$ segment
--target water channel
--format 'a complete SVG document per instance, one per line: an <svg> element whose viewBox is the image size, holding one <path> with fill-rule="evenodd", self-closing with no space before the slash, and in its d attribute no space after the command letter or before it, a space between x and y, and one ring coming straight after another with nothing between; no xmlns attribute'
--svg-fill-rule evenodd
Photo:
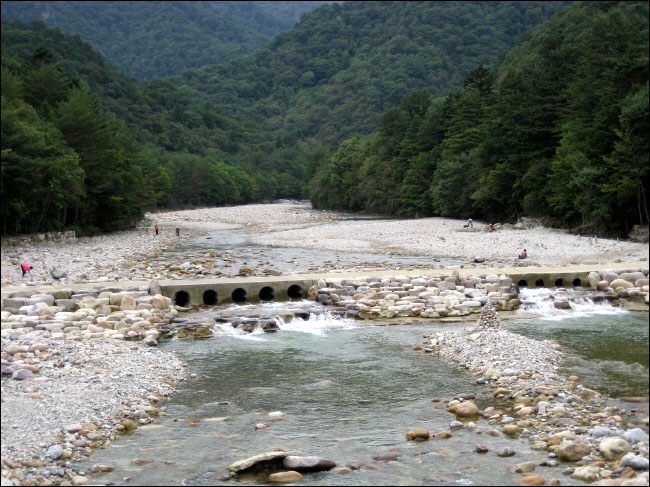
<svg viewBox="0 0 650 487"><path fill-rule="evenodd" d="M478 407L487 406L492 393L462 369L437 358L413 351L411 347L432 331L466 324L424 324L377 326L333 318L324 313L307 320L283 324L279 333L240 335L226 324L220 325L218 338L199 341L174 340L162 343L163 349L178 351L198 377L186 381L167 403L169 414L93 455L92 462L118 466L114 472L102 476L100 481L120 485L265 485L264 476L239 476L232 480L221 480L230 462L277 448L296 449L307 455L321 456L343 464L369 465L345 476L325 473L308 474L304 482L309 485L511 485L518 476L509 472L509 467L530 459L539 463L546 459L545 453L531 450L527 441L490 436L498 427L479 421L480 433L458 430L451 439L420 443L406 442L404 433L414 427L425 427L433 433L447 429L453 417L431 400L473 391ZM504 323L512 331L543 339L552 337L564 344L567 355L565 371L584 377L583 384L614 395L648 395L648 315L596 309L589 315L548 319L514 319ZM563 485L580 484L561 474L562 467L544 467L541 474L562 479ZM512 459L499 459L494 452L511 445L518 453ZM372 461L377 455L395 455L397 460L386 463ZM486 456L472 452L476 442L491 449ZM266 413L281 410L285 419L272 421ZM256 423L268 424L269 429L255 430Z"/></svg>
<svg viewBox="0 0 650 487"><path fill-rule="evenodd" d="M170 415L159 417L154 424L140 427L134 435L121 437L111 447L95 452L87 462L114 465L115 471L93 478L95 482L119 485L267 485L264 475L242 475L224 481L229 463L277 448L292 449L333 460L342 465L355 464L361 468L343 476L325 472L309 474L298 485L511 485L520 475L508 472L513 465L530 460L539 463L547 459L546 453L532 450L527 440L490 435L501 429L479 420L478 431L460 430L444 441L407 442L404 432L416 427L426 427L432 434L448 429L453 416L431 399L448 399L460 393L475 393L479 408L494 403L490 388L479 384L462 368L414 350L412 345L423 344L423 336L442 329L468 326L464 323L424 322L387 326L333 317L310 301L291 303L250 304L232 307L242 314L278 314L282 309L305 308L314 312L308 321L281 322L279 332L243 334L226 323L215 326L215 338L203 340L173 340L160 342L163 349L176 351L188 364L195 377L184 382L175 395L164 404ZM549 308L548 290L526 290L523 297L529 311L538 311L539 318L516 318L503 322L509 330L534 338L559 340L567 353L563 373L579 375L582 384L613 396L648 396L648 314L626 312L607 305L576 299L571 312ZM237 231L219 232L219 248L246 248L247 252L272 253L286 268L283 272L302 272L318 259L328 258L322 252L251 247ZM563 464L556 467L537 467L546 479L561 478L563 486L581 484L562 474ZM207 247L216 248L209 234L175 252L199 252ZM512 458L500 459L495 452L509 445L518 453ZM358 263L360 256L338 253L330 258ZM473 452L478 442L491 451L484 455ZM280 410L285 418L272 421L267 413ZM374 461L373 456L395 455L395 461ZM203 309L199 316L209 317L221 309ZM270 426L266 429L254 429L259 422ZM385 256L362 256L366 258L387 260ZM621 408L635 408L631 404L621 403Z"/></svg>

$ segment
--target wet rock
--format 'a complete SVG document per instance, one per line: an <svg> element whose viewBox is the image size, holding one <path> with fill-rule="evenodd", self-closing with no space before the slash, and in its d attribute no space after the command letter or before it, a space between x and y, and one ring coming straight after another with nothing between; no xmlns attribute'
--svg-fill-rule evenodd
<svg viewBox="0 0 650 487"><path fill-rule="evenodd" d="M538 475L531 475L518 479L516 479L517 484L536 486L545 484L545 479L542 477Z"/></svg>
<svg viewBox="0 0 650 487"><path fill-rule="evenodd" d="M302 456L301 452L293 450L287 451L276 450L260 454L241 460L234 462L227 466L227 470L234 472L240 472L246 470L259 463L284 458L288 456Z"/></svg>
<svg viewBox="0 0 650 487"><path fill-rule="evenodd" d="M599 446L599 450L606 459L610 461L617 460L621 458L629 451L630 447L629 443L625 439L618 437L610 437L602 440Z"/></svg>
<svg viewBox="0 0 650 487"><path fill-rule="evenodd" d="M317 471L328 470L336 466L336 463L330 460L315 456L286 456L283 460L284 467L296 471Z"/></svg>
<svg viewBox="0 0 650 487"><path fill-rule="evenodd" d="M346 467L336 467L330 470L329 469L329 473L336 474L348 474L353 472L352 468Z"/></svg>
<svg viewBox="0 0 650 487"><path fill-rule="evenodd" d="M486 453L490 450L488 448L482 445L478 444L475 445L474 451L477 453Z"/></svg>
<svg viewBox="0 0 650 487"><path fill-rule="evenodd" d="M379 455L375 456L372 456L373 460L380 462L386 462L397 461L398 457L395 455Z"/></svg>
<svg viewBox="0 0 650 487"><path fill-rule="evenodd" d="M450 431L442 431L435 435L432 439L434 440L438 440L445 439L449 438L453 436Z"/></svg>
<svg viewBox="0 0 650 487"><path fill-rule="evenodd" d="M515 451L514 449L510 447L506 447L496 454L500 457L508 457L513 456L515 455Z"/></svg>
<svg viewBox="0 0 650 487"><path fill-rule="evenodd" d="M459 417L472 417L479 416L479 410L475 403L468 401L449 407L447 410L452 413Z"/></svg>
<svg viewBox="0 0 650 487"><path fill-rule="evenodd" d="M288 471L284 472L280 472L274 473L269 475L267 479L270 482L287 483L296 482L302 479L303 475L298 472L294 471Z"/></svg>
<svg viewBox="0 0 650 487"><path fill-rule="evenodd" d="M412 441L416 440L421 441L427 440L430 438L430 434L428 430L423 428L416 428L409 430L406 434L406 438L408 441Z"/></svg>
<svg viewBox="0 0 650 487"><path fill-rule="evenodd" d="M509 472L516 473L527 473L531 472L535 470L536 466L535 462L529 461L530 462L525 462L517 465L511 468Z"/></svg>

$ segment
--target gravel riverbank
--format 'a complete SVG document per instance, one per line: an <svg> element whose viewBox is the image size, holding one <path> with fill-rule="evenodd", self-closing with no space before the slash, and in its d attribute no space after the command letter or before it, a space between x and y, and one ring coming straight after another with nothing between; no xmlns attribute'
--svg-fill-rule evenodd
<svg viewBox="0 0 650 487"><path fill-rule="evenodd" d="M429 256L433 267L437 259L456 258L470 268L476 262L489 267L532 265L550 265L647 261L649 248L647 244L571 235L560 231L541 227L522 229L505 226L489 234L485 223L475 222L473 229L463 228L464 221L442 218L428 218L409 220L376 220L350 221L350 215L312 210L308 203L281 202L277 203L156 213L147 215L148 221L136 229L92 238L79 238L76 242L41 245L26 242L16 246L2 246L2 286L30 284L102 282L181 277L208 277L212 275L227 275L223 266L212 272L209 266L195 266L191 269L182 269L183 259L161 265L150 260L160 257L164 250L178 247L195 236L222 230L234 230L247 236L252 244L373 254ZM213 252L203 257L225 261L233 276L252 259L249 252L223 255ZM23 279L19 267L20 262L35 266L30 275ZM521 262L517 257L524 247L528 252L529 258ZM286 272L306 272L297 263ZM260 253L260 268L252 270L261 273L266 265ZM163 229L157 237L152 230L156 223ZM52 278L53 272L66 275L57 279ZM175 227L180 227L181 237L176 237ZM322 266L323 272L336 264Z"/></svg>

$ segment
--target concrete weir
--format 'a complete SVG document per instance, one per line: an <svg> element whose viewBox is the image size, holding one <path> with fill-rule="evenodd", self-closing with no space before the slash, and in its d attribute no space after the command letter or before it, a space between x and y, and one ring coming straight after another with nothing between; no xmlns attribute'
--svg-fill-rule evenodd
<svg viewBox="0 0 650 487"><path fill-rule="evenodd" d="M282 301L307 298L308 289L318 281L307 277L294 275L276 277L255 277L208 279L176 280L164 280L158 281L163 295L171 298L176 305L183 306L216 305L236 303L241 304L249 302Z"/></svg>
<svg viewBox="0 0 650 487"><path fill-rule="evenodd" d="M282 301L306 298L309 289L321 279L353 279L366 276L390 277L395 276L436 276L443 277L451 275L452 269L428 269L430 270L351 272L312 274L302 274L272 277L250 277L182 280L158 280L162 294L172 299L174 303L180 306L199 305L217 305L235 303ZM606 269L640 269L647 266L647 262L630 263L570 265L562 266L545 266L509 267L497 269L471 268L458 269L460 275L487 275L491 274L506 275L521 288L548 287L574 287L578 286L589 287L588 277L590 272Z"/></svg>

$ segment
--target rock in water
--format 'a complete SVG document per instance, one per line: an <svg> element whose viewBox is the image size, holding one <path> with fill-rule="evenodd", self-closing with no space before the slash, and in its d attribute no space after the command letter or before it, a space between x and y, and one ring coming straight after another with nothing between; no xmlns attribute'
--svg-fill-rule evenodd
<svg viewBox="0 0 650 487"><path fill-rule="evenodd" d="M285 451L276 450L257 455L241 460L235 462L226 467L228 470L234 472L239 472L250 468L260 462L269 461L290 456L302 456L302 453L298 451Z"/></svg>
<svg viewBox="0 0 650 487"><path fill-rule="evenodd" d="M315 471L328 470L336 466L336 462L315 456L288 456L283 459L283 464L285 468L296 471Z"/></svg>
<svg viewBox="0 0 650 487"><path fill-rule="evenodd" d="M500 327L500 319L498 313L492 304L488 303L483 307L478 321L478 325L480 328L495 327Z"/></svg>

